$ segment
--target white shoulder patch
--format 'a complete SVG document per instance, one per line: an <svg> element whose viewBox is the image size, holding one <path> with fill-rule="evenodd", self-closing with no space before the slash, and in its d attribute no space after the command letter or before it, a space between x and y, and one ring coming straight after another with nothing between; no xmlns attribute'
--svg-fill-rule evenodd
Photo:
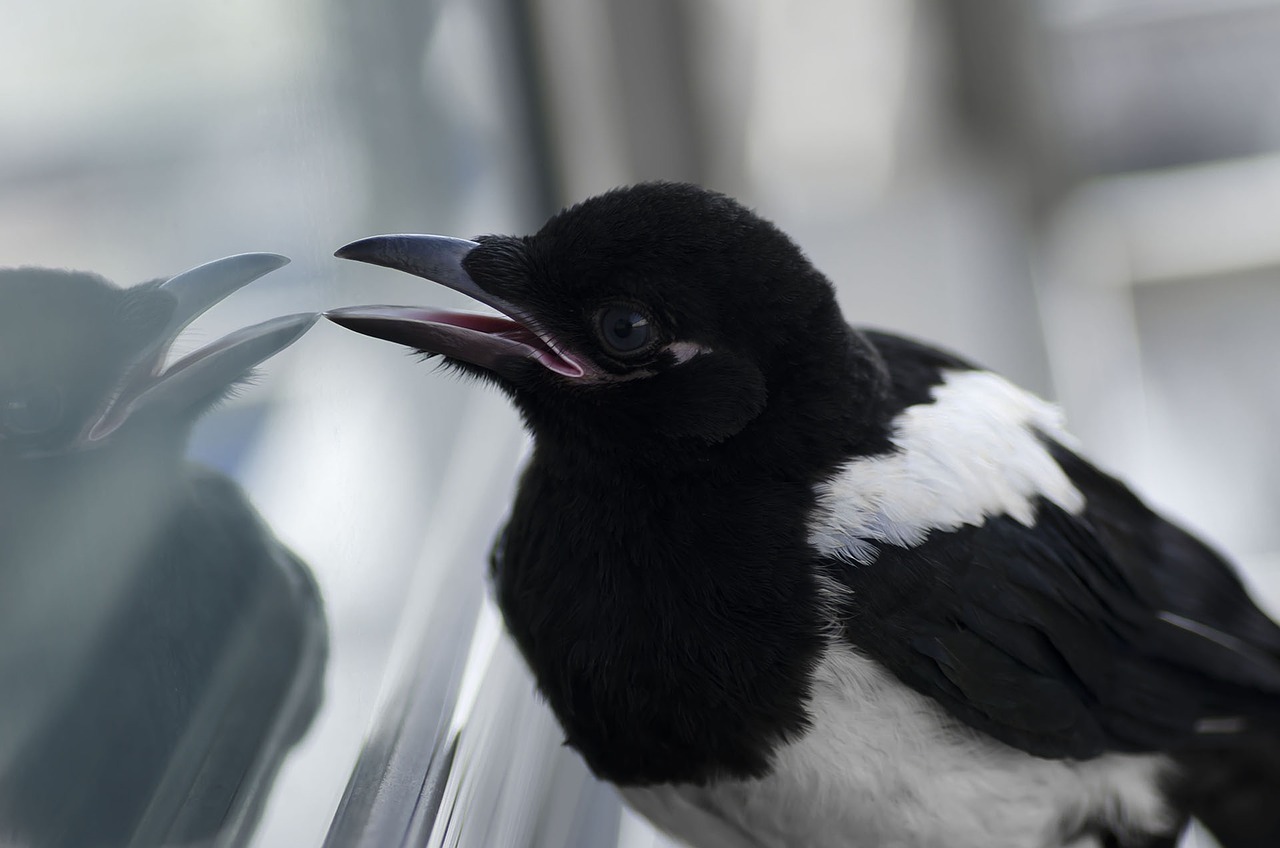
<svg viewBox="0 0 1280 848"><path fill-rule="evenodd" d="M980 526L990 517L1006 515L1030 527L1034 522L1035 498L1042 497L1073 514L1083 510L1085 500L1042 443L1036 431L1068 445L1074 442L1063 430L1063 417L1057 407L987 371L952 371L932 391L934 402L907 407L894 422L891 439L897 450L888 455L852 459L817 488L817 506L809 520L809 542L822 553L864 564L874 561L881 543L907 547L920 544L931 530L953 531L965 525Z"/></svg>

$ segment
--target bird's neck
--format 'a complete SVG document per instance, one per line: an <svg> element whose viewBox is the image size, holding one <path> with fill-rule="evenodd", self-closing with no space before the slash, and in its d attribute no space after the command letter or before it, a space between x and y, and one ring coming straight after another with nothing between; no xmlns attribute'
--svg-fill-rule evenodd
<svg viewBox="0 0 1280 848"><path fill-rule="evenodd" d="M522 482L503 541L494 550L493 581L505 619L572 743L599 775L619 783L703 781L717 775L749 776L760 772L783 737L802 729L809 670L824 637L815 626L818 597L804 540L804 519L813 495L808 486L786 481L734 483L724 462L702 474L670 475L653 483L629 478L619 467L569 477L558 464L536 453Z"/></svg>
<svg viewBox="0 0 1280 848"><path fill-rule="evenodd" d="M889 449L888 370L879 354L866 338L841 321L838 328L828 329L829 339L824 345L800 345L787 356L781 372L773 374L769 382L769 399L765 411L736 437L726 442L722 449L731 465L755 467L771 478L818 480L852 455L878 453Z"/></svg>
<svg viewBox="0 0 1280 848"><path fill-rule="evenodd" d="M765 768L776 745L802 728L812 665L826 638L821 625L824 600L806 534L807 519L816 497L813 485L853 449L873 451L880 443L883 367L865 339L849 330L840 349L809 362L796 358L807 380L778 386L767 411L740 433L709 450L659 453L659 463L623 449L604 457L580 445L538 442L493 562L494 585L507 622L572 743L600 776L625 783L701 781L717 775L750 776Z"/></svg>

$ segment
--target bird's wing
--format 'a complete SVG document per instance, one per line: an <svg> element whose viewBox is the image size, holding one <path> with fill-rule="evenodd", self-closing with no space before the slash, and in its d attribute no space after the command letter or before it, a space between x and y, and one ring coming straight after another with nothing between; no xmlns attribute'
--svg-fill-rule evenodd
<svg viewBox="0 0 1280 848"><path fill-rule="evenodd" d="M1019 748L1041 756L1085 758L1110 750L1164 750L1239 735L1257 725L1277 726L1280 715L1280 629L1258 610L1229 566L1203 543L1153 513L1126 487L1051 440L1047 450L1084 497L1084 509L1070 510L1040 498L1031 525L1003 515L947 532L934 529L916 546L882 545L873 562L855 566L838 558L829 561L830 574L851 589L848 631L852 642L966 723Z"/></svg>

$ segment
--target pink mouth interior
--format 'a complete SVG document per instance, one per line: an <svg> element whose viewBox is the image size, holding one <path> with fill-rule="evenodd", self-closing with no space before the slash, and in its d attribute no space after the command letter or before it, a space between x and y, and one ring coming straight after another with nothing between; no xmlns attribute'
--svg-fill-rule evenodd
<svg viewBox="0 0 1280 848"><path fill-rule="evenodd" d="M554 372L570 377L582 377L586 372L585 367L575 358L556 349L549 340L522 324L507 317L457 311L424 309L409 311L409 316L418 321L457 327L502 338L519 343L531 349L535 358L545 367Z"/></svg>

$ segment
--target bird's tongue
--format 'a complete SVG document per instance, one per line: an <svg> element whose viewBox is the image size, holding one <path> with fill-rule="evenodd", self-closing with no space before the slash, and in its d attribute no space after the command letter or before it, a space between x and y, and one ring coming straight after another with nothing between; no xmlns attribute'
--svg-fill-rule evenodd
<svg viewBox="0 0 1280 848"><path fill-rule="evenodd" d="M558 351L544 338L521 323L503 316L447 310L423 309L417 311L420 320L426 323L451 326L484 334L524 345L532 349L534 357L545 367L557 373L572 377L582 376L584 370L577 361Z"/></svg>
<svg viewBox="0 0 1280 848"><path fill-rule="evenodd" d="M552 372L573 378L583 377L588 369L577 357L558 349L549 339L517 321L503 316L459 311L399 306L362 306L335 310L325 313L329 319L354 331L487 367L495 367L502 358L520 357L533 359Z"/></svg>

